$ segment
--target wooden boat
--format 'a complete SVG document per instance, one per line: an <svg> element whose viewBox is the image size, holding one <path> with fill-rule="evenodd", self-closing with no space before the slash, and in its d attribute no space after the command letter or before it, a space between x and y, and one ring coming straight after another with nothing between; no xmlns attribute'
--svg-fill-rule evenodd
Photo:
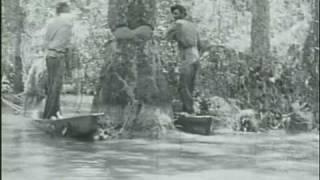
<svg viewBox="0 0 320 180"><path fill-rule="evenodd" d="M87 138L92 137L97 130L99 126L98 122L100 117L104 115L103 113L98 113L100 114L94 114L82 115L64 118L54 120L44 119L37 119L32 121L35 126L40 129L46 132L55 136L67 137L82 138Z"/></svg>
<svg viewBox="0 0 320 180"><path fill-rule="evenodd" d="M176 113L177 120L174 123L177 128L183 131L189 132L191 133L195 133L199 134L208 135L212 134L215 128L219 123L220 122L218 118L214 116L204 115L194 115L186 113Z"/></svg>

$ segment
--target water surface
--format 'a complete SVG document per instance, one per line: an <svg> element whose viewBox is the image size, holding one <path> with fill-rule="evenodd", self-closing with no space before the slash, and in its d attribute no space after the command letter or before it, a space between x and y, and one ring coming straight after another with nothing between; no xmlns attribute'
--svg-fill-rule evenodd
<svg viewBox="0 0 320 180"><path fill-rule="evenodd" d="M232 180L236 179L247 180L319 180L319 135L314 133L295 135L287 135L281 131L265 134L241 134L224 133L211 136L204 136L178 133L175 138L164 140L144 140L140 139L130 140L121 140L90 142L80 141L69 139L55 138L33 127L28 118L7 113L2 113L2 180L22 180L26 179L39 180L70 180L74 179L107 180L163 180Z"/></svg>

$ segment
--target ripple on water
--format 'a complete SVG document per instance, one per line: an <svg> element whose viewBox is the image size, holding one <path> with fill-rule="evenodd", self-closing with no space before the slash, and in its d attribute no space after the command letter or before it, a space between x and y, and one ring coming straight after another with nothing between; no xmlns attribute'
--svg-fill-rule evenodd
<svg viewBox="0 0 320 180"><path fill-rule="evenodd" d="M62 179L66 180L77 179L112 179L119 180L126 179L130 180L141 179L173 180L180 179L210 180L215 179L271 180L318 179L319 175L319 135L311 134L288 135L282 132L260 133L233 134L229 132L221 132L211 136L204 136L177 132L172 138L154 141L141 139L129 140L116 140L100 142L84 142L71 139L52 138L32 127L26 118L14 115L6 114L2 123L2 165L3 179L33 179L37 180L50 179Z"/></svg>

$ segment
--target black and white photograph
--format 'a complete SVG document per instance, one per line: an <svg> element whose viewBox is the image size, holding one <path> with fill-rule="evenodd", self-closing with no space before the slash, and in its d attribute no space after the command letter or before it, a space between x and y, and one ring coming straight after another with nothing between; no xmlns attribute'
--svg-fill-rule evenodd
<svg viewBox="0 0 320 180"><path fill-rule="evenodd" d="M319 180L319 0L1 0L1 179L6 180L238 180Z"/></svg>

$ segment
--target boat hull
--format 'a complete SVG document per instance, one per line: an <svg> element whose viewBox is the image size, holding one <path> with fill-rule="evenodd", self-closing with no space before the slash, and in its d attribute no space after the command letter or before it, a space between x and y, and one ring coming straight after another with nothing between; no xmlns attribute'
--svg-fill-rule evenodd
<svg viewBox="0 0 320 180"><path fill-rule="evenodd" d="M91 114L89 115L84 115L65 118L55 120L41 119L33 120L33 124L39 129L55 136L70 137L91 137L97 130L99 126L99 122L98 124L99 118L104 114Z"/></svg>
<svg viewBox="0 0 320 180"><path fill-rule="evenodd" d="M210 135L214 133L214 129L215 129L219 122L219 118L218 120L217 118L212 116L196 115L192 115L184 113L177 113L177 119L174 123L177 128L183 131L192 133L206 135Z"/></svg>

